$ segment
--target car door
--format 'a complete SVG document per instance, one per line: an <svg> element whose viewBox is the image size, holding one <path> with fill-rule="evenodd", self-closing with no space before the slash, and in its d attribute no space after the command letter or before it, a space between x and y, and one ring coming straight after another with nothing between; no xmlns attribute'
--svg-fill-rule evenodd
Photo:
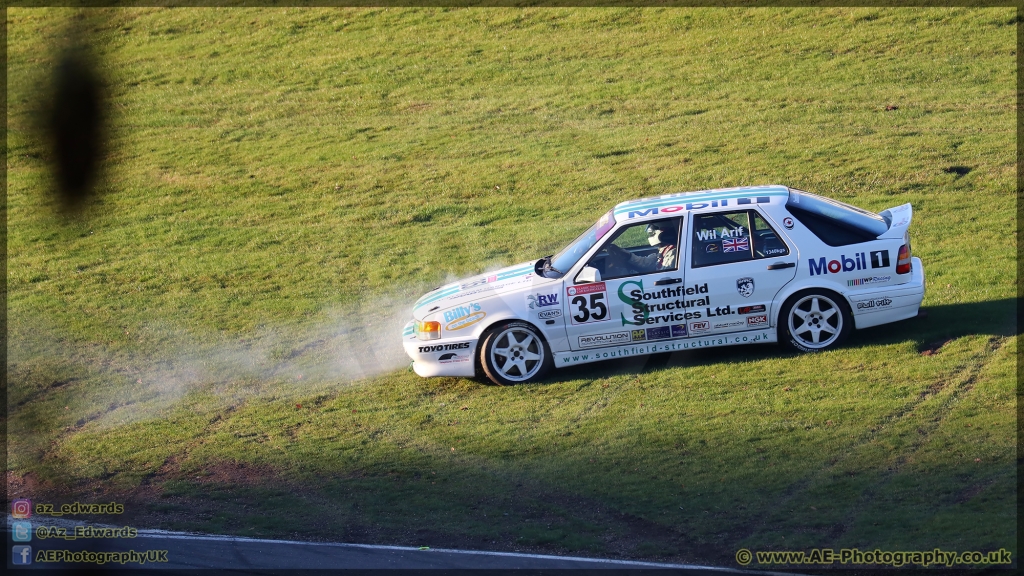
<svg viewBox="0 0 1024 576"><path fill-rule="evenodd" d="M796 253L772 227L757 209L692 214L691 219L690 250L688 251L687 282L707 290L710 302L702 310L703 318L687 323L691 335L714 334L769 328L775 297L786 284L794 279L796 271Z"/></svg>
<svg viewBox="0 0 1024 576"><path fill-rule="evenodd" d="M681 295L685 293L681 271L679 241L683 218L671 218L624 226L613 234L585 265L598 271L598 282L580 282L579 275L565 282L565 305L566 330L570 347L574 350L584 350L682 336L687 313Z"/></svg>

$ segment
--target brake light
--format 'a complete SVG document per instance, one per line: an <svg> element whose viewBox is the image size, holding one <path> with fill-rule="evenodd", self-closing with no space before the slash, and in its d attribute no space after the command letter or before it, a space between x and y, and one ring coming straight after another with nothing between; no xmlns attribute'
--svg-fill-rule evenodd
<svg viewBox="0 0 1024 576"><path fill-rule="evenodd" d="M434 321L423 322L417 321L415 325L416 337L420 340L431 340L440 338L440 330L441 332L440 322Z"/></svg>
<svg viewBox="0 0 1024 576"><path fill-rule="evenodd" d="M906 274L912 272L912 262L910 245L909 242L899 248L896 270L896 274Z"/></svg>

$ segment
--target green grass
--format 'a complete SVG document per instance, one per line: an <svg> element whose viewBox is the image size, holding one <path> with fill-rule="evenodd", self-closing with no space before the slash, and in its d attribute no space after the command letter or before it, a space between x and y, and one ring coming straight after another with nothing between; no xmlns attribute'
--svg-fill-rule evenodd
<svg viewBox="0 0 1024 576"><path fill-rule="evenodd" d="M835 548L1016 550L1016 245L1015 241L1016 15L1014 9L106 9L85 11L110 86L112 133L103 192L81 219L56 211L45 149L32 127L70 10L8 8L8 476L37 498L121 498L131 503L125 519L139 525L264 536L628 556L735 566L735 550ZM927 274L926 317L857 332L840 351L798 356L773 347L743 347L601 363L558 372L538 384L498 388L463 378L420 379L403 368L397 334L416 296L450 279L552 253L619 200L686 190L766 183L787 184L877 211L911 201L913 247Z"/></svg>

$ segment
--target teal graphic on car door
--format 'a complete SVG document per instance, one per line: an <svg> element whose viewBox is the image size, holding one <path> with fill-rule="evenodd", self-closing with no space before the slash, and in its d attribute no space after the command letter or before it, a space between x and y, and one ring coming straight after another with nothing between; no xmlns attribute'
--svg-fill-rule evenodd
<svg viewBox="0 0 1024 576"><path fill-rule="evenodd" d="M681 218L671 218L623 227L617 231L588 262L583 272L565 285L565 302L566 330L570 347L575 351L685 336L685 328L687 291L692 304L698 299L696 288L684 286L679 264ZM580 278L587 274L595 281L585 282Z"/></svg>
<svg viewBox="0 0 1024 576"><path fill-rule="evenodd" d="M691 244L688 280L708 287L709 302L702 310L702 318L688 322L689 332L695 336L769 328L775 295L796 276L796 255L756 209L693 215L691 226Z"/></svg>

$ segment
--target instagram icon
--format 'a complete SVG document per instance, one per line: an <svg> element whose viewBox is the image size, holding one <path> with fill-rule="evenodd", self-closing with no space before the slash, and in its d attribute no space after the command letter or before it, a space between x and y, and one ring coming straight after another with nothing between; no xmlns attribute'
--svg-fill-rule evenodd
<svg viewBox="0 0 1024 576"><path fill-rule="evenodd" d="M12 501L12 517L18 519L26 519L31 517L32 509L31 499L17 499Z"/></svg>

